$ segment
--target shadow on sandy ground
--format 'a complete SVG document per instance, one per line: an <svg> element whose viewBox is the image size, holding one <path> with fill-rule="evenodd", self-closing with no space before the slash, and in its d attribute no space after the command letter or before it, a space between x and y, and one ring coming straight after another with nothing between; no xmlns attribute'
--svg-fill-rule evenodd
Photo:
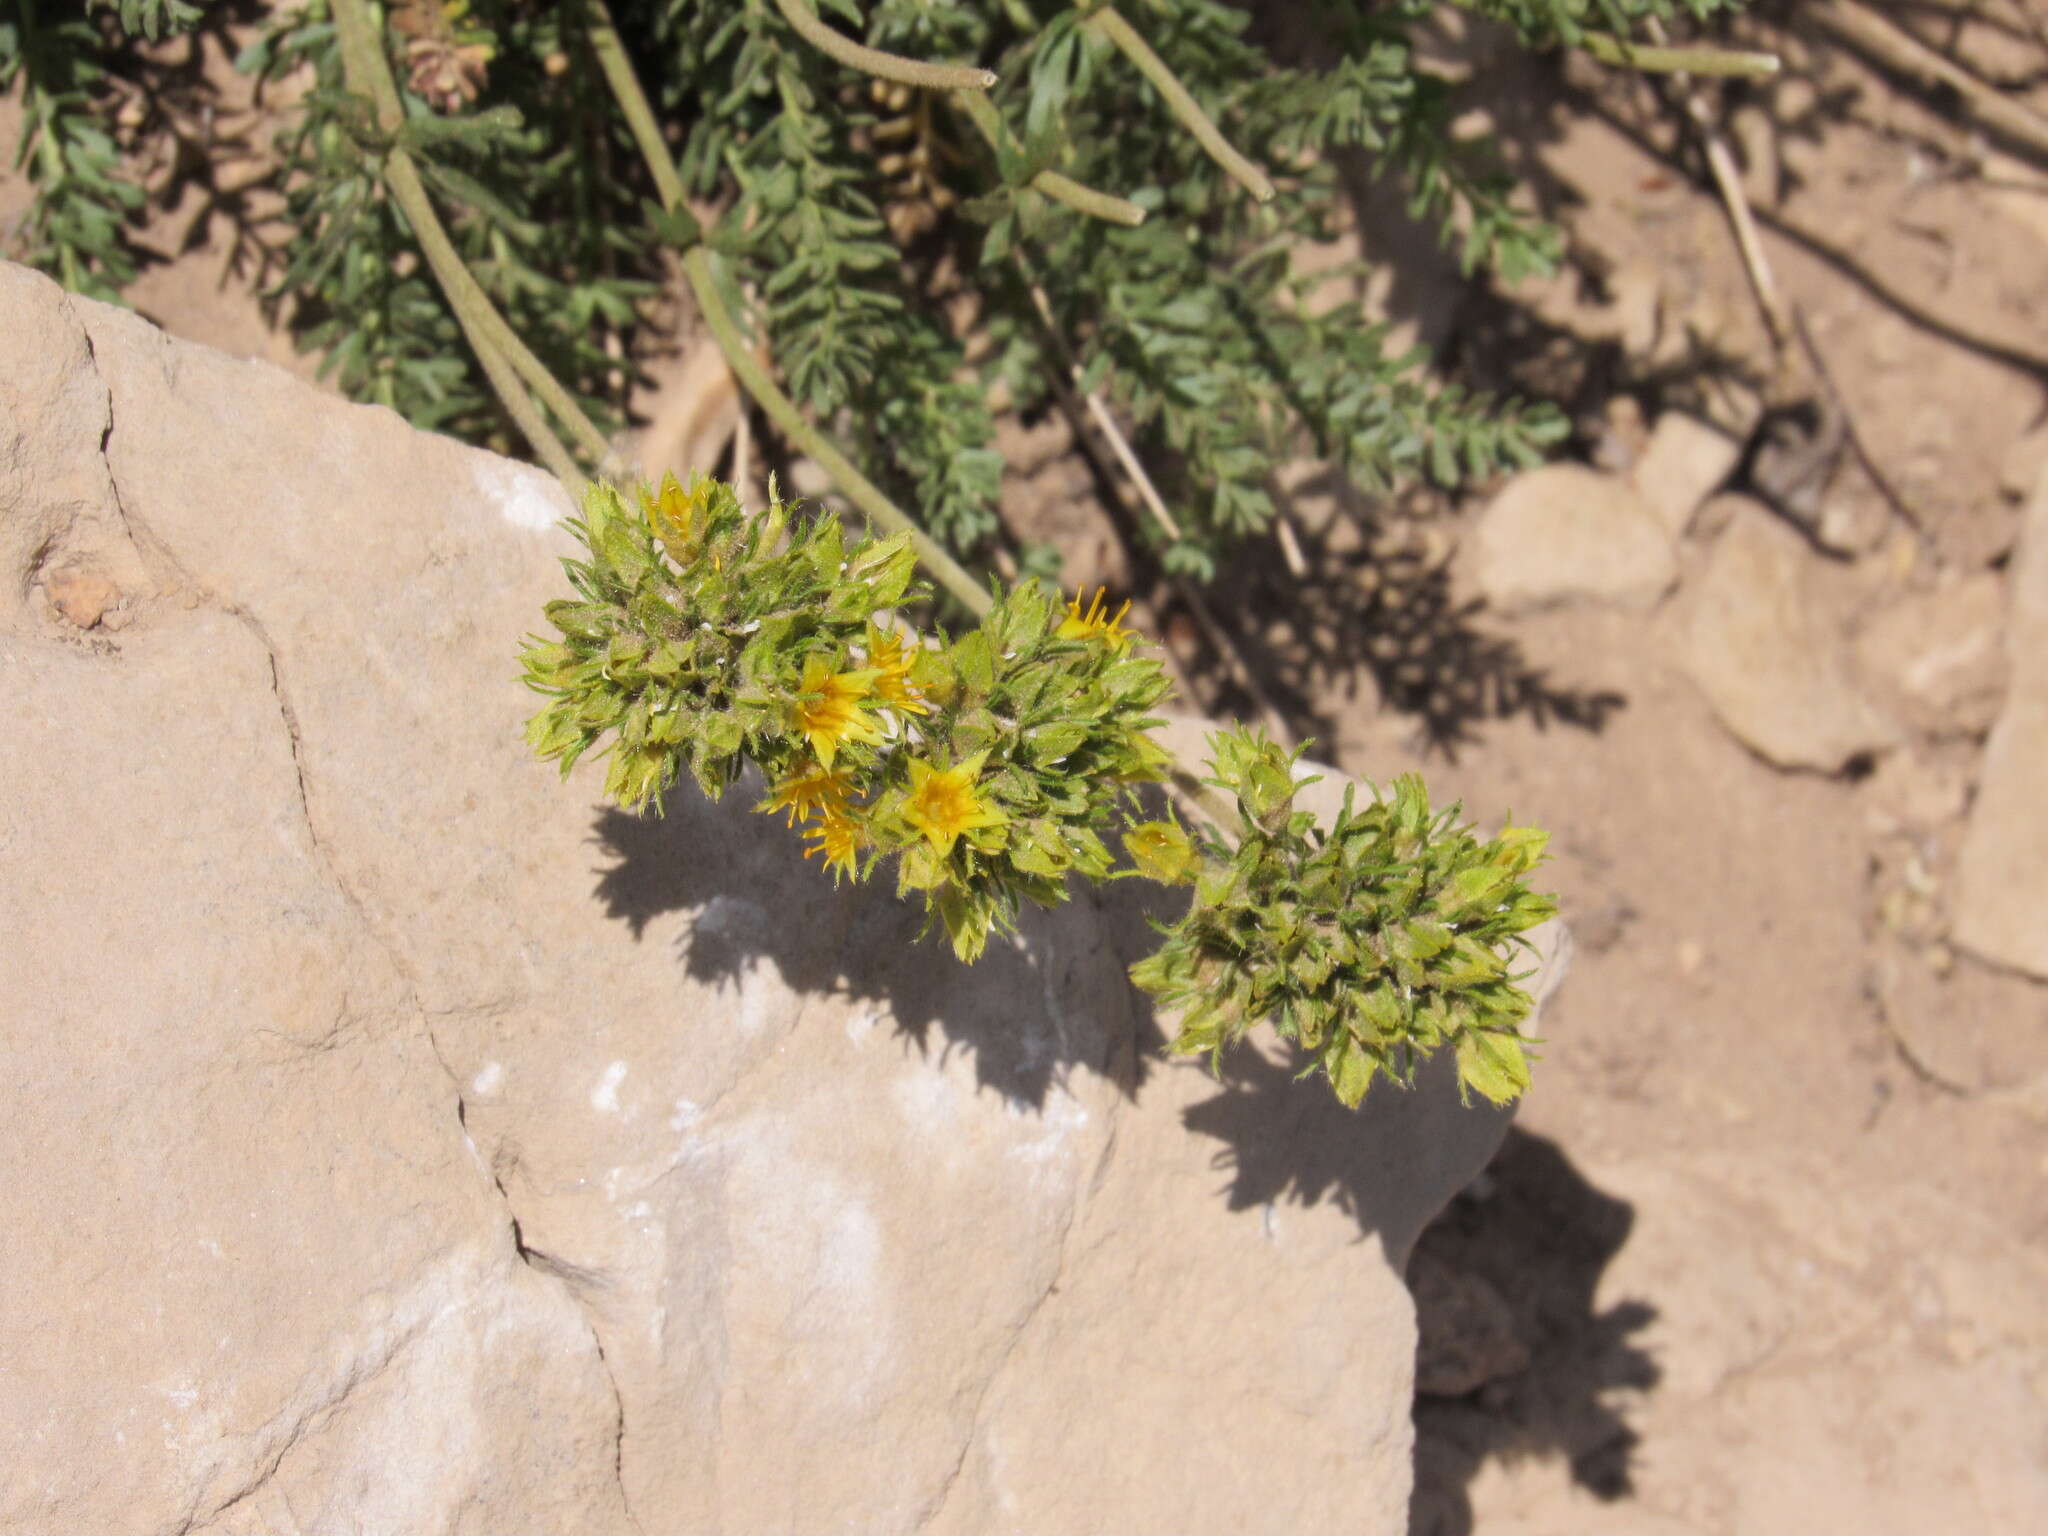
<svg viewBox="0 0 2048 1536"><path fill-rule="evenodd" d="M1556 1143L1514 1128L1488 1170L1419 1239L1416 1255L1486 1283L1505 1301L1528 1366L1455 1398L1417 1397L1416 1477L1409 1536L1472 1536L1475 1526L1468 1486L1488 1459L1567 1458L1575 1481L1605 1501L1633 1495L1632 1461L1640 1439L1611 1399L1616 1393L1651 1391L1661 1375L1650 1355L1632 1341L1658 1314L1641 1300L1626 1300L1601 1310L1596 1300L1602 1273L1631 1231L1635 1209L1591 1186Z"/></svg>

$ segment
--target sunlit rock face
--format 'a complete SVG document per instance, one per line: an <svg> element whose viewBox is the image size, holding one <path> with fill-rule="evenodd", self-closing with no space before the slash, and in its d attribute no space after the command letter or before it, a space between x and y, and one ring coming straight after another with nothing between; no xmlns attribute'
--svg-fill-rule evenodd
<svg viewBox="0 0 2048 1536"><path fill-rule="evenodd" d="M0 1266L0 1532L1057 1532L1402 1529L1408 1491L1414 1323L1400 1271L1414 1235L1499 1143L1501 1116L1463 1109L1442 1075L1348 1115L1278 1058L1247 1052L1220 1080L1158 1056L1163 1034L1123 978L1146 938L1135 897L1078 898L964 970L881 885L835 893L778 823L679 788L663 820L604 810L586 769L565 784L525 752L514 652L561 584L568 502L546 476L351 406L0 266L0 663L13 726L0 734L6 1179Z"/></svg>

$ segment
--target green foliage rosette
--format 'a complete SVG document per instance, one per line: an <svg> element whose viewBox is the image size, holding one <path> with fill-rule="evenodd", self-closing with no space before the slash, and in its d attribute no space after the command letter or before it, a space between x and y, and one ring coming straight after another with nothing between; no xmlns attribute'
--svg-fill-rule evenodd
<svg viewBox="0 0 2048 1536"><path fill-rule="evenodd" d="M1226 731L1213 739L1213 783L1234 797L1239 822L1235 846L1211 834L1188 914L1167 928L1162 948L1132 969L1135 982L1164 1005L1183 1010L1175 1051L1219 1055L1263 1019L1313 1057L1343 1103L1355 1107L1378 1076L1411 1086L1419 1062L1445 1046L1455 1051L1462 1086L1498 1103L1515 1099L1529 1084L1521 1025L1532 1004L1509 968L1520 935L1555 913L1554 901L1528 889L1524 878L1542 858L1546 833L1512 826L1484 844L1457 822L1459 807L1432 814L1422 779L1406 774L1361 809L1350 787L1331 827L1295 807L1297 759L1262 735Z"/></svg>
<svg viewBox="0 0 2048 1536"><path fill-rule="evenodd" d="M958 637L921 634L892 615L913 591L913 553L906 535L849 542L835 517L796 522L782 501L749 515L727 485L699 477L686 489L672 477L629 498L608 484L593 486L573 529L590 558L564 562L578 596L546 608L560 640L533 640L522 655L528 684L553 698L529 723L530 745L567 768L607 736L606 795L635 810L659 799L684 767L715 800L752 764L769 787L757 810L784 814L834 876L864 881L884 862L893 864L899 893L919 893L963 960L977 959L994 929L1010 924L1021 898L1049 906L1065 899L1068 871L1103 879L1113 862L1101 835L1144 782L1162 777L1167 758L1146 734L1169 683L1156 661L1131 654L1131 636L1099 608L1060 603L1034 582L1002 594L981 624Z"/></svg>

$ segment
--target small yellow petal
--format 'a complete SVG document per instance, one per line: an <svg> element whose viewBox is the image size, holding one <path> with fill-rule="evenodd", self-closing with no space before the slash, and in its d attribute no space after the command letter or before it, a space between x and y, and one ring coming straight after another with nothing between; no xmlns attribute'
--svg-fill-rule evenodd
<svg viewBox="0 0 2048 1536"><path fill-rule="evenodd" d="M834 810L826 810L817 824L807 829L804 836L813 845L805 849L804 855L807 859L815 855L821 855L824 869L832 872L836 881L841 873L855 874L857 854L864 840L860 826L852 819Z"/></svg>
<svg viewBox="0 0 2048 1536"><path fill-rule="evenodd" d="M911 780L903 811L904 820L923 834L934 849L943 855L949 853L958 837L965 832L1006 822L1007 816L976 793L975 780L986 754L978 754L949 769L915 759L909 765Z"/></svg>
<svg viewBox="0 0 2048 1536"><path fill-rule="evenodd" d="M872 694L877 673L871 669L835 672L833 662L816 653L807 658L796 699L789 708L790 728L806 737L819 761L829 769L840 746L848 741L881 742L883 735L859 705Z"/></svg>
<svg viewBox="0 0 2048 1536"><path fill-rule="evenodd" d="M1081 598L1078 594L1067 604L1067 613L1056 631L1058 638L1080 640L1100 639L1109 649L1120 652L1127 648L1134 633L1123 628L1121 622L1130 609L1131 601L1127 599L1113 617L1105 613L1106 589L1098 588L1092 600L1084 611Z"/></svg>
<svg viewBox="0 0 2048 1536"><path fill-rule="evenodd" d="M754 808L761 813L787 810L787 825L793 826L799 818L807 820L817 815L843 811L852 797L853 785L842 773L814 761L799 765L774 785L768 797Z"/></svg>

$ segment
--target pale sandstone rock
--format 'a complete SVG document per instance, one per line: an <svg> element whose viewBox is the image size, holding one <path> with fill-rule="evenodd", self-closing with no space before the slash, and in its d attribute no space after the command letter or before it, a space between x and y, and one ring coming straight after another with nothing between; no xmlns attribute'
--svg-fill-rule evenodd
<svg viewBox="0 0 2048 1536"><path fill-rule="evenodd" d="M46 280L0 265L0 376L14 433L0 490L0 543L11 561L0 602L0 671L17 729L0 732L0 875L5 1056L0 1107L10 1146L0 1283L0 1528L12 1533L346 1530L630 1531L614 1474L619 1414L588 1321L561 1290L518 1260L510 1217L463 1133L402 955L381 938L336 876L307 807L287 684L257 618L207 607L98 650L81 648L26 604L24 528L139 571L144 558L125 536L119 481L99 453L109 402L72 308ZM252 404L271 383L260 370L242 384ZM320 419L300 401L307 439Z"/></svg>
<svg viewBox="0 0 2048 1536"><path fill-rule="evenodd" d="M2005 647L2011 675L2004 705L1987 739L1979 785L1958 860L1953 926L1954 941L1988 960L2048 979L2048 739L2048 471L2043 471L2027 507L2023 531L2011 565Z"/></svg>
<svg viewBox="0 0 2048 1536"><path fill-rule="evenodd" d="M1908 594L1876 615L1856 638L1855 657L1877 700L1890 713L1931 736L1982 734L1996 717L2005 691L2007 664L2004 642L2006 582L1995 572L1978 572L1943 581L1932 589Z"/></svg>
<svg viewBox="0 0 2048 1536"><path fill-rule="evenodd" d="M1491 606L1507 614L1575 602L1594 601L1646 608L1657 601L1677 579L1671 542L1652 512L1626 480L1572 464L1552 464L1516 475L1482 514L1472 542L1471 569L1476 584Z"/></svg>
<svg viewBox="0 0 2048 1536"><path fill-rule="evenodd" d="M1684 537L1698 508L1727 480L1741 456L1742 444L1732 435L1711 424L1681 412L1669 411L1660 414L1642 454L1635 461L1628 479L1670 539Z"/></svg>
<svg viewBox="0 0 2048 1536"><path fill-rule="evenodd" d="M1709 510L1722 524L1702 573L1688 582L1680 624L1681 661L1728 730L1752 750L1778 766L1836 772L1856 758L1893 744L1898 729L1856 691L1835 637L1815 621L1807 589L1807 550L1800 537L1762 506L1744 497L1719 497Z"/></svg>
<svg viewBox="0 0 2048 1536"><path fill-rule="evenodd" d="M1123 976L1137 923L1129 905L1078 900L967 970L914 939L919 917L880 888L833 893L778 825L679 788L663 821L610 813L525 753L512 653L561 584L563 495L550 479L197 347L0 266L0 378L10 439L0 461L0 649L22 731L0 738L13 791L0 805L10 1062L0 1099L15 1157L0 1208L0 1530L406 1531L1237 1530L1292 1509L1314 1524L1393 1529L1406 1503L1414 1319L1399 1273L1417 1230L1497 1146L1505 1117L1460 1107L1446 1073L1351 1115L1255 1055L1219 1086L1195 1068L1136 1065L1152 1035ZM119 639L77 636L17 599L53 556L92 562L141 599ZM1186 1427L1222 1403L1232 1431L1191 1445Z"/></svg>

